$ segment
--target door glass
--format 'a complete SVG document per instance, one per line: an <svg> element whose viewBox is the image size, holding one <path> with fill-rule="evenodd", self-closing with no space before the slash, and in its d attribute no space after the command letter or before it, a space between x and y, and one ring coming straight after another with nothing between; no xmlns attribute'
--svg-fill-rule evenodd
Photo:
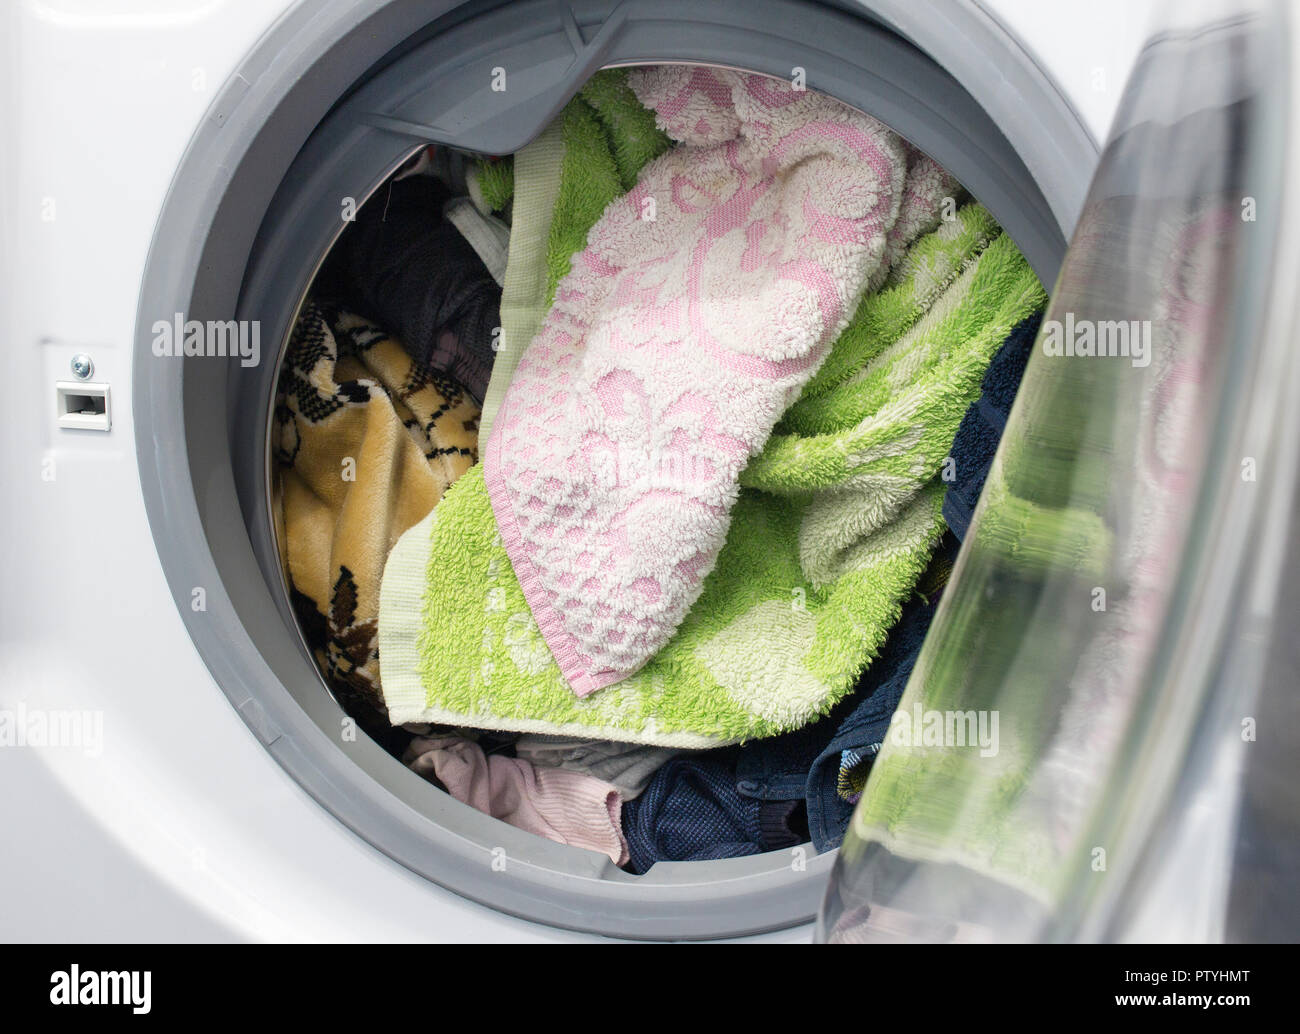
<svg viewBox="0 0 1300 1034"><path fill-rule="evenodd" d="M829 941L1060 939L1115 936L1114 915L1174 797L1212 684L1250 542L1224 534L1225 521L1257 504L1267 443L1246 441L1257 393L1271 391L1261 337L1284 199L1280 190L1290 29L1282 8L1263 3L1217 10L1210 21L1171 29L1149 44L1127 89L996 459L951 582L863 794L828 890L818 935Z"/></svg>

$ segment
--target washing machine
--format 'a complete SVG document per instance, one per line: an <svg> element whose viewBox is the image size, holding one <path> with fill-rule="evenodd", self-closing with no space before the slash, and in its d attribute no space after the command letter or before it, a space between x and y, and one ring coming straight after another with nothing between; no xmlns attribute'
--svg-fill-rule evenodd
<svg viewBox="0 0 1300 1034"><path fill-rule="evenodd" d="M1282 187L1298 161L1297 29L1290 5L934 0L24 0L3 10L3 283L7 365L5 584L0 792L0 937L30 940L567 940L571 939L978 940L1249 939L1295 934L1295 705L1300 388L1294 286L1300 279L1300 196ZM883 752L842 849L663 864L635 878L598 855L538 839L455 802L364 737L340 737L344 716L303 648L280 574L269 497L268 425L279 353L314 274L340 231L340 201L362 201L427 143L496 155L518 151L600 67L696 62L791 77L879 118L952 172L999 220L1053 295L1047 321L1155 321L1161 361L1107 363L1067 346L1036 348L998 457L1019 497L983 499L904 700L906 708L944 697L970 708L1041 710L1042 742L1014 744L1025 806L989 840L986 821L1007 780L953 778ZM253 365L152 354L153 324L172 318L259 321L265 356ZM994 534L1013 504L1046 507L1057 508L1035 560ZM1086 524L1114 537L1108 566L1083 581L1054 561ZM911 812L883 817L866 807L876 778L915 779ZM1051 878L1026 878L1024 844L1052 855ZM509 69L510 90L490 89L498 68Z"/></svg>

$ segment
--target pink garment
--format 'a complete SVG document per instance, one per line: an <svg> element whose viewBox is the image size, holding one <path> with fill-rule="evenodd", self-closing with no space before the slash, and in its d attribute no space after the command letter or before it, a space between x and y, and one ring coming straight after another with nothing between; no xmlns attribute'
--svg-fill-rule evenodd
<svg viewBox="0 0 1300 1034"><path fill-rule="evenodd" d="M904 193L908 156L902 140L877 121L823 95L760 76L681 65L632 70L628 83L680 145L645 167L637 187L607 208L561 283L542 329L524 353L485 449L485 477L498 527L536 623L575 693L585 695L633 674L667 642L698 596L726 537L740 472L825 357L872 275L879 272Z"/></svg>
<svg viewBox="0 0 1300 1034"><path fill-rule="evenodd" d="M622 799L614 786L583 774L565 769L537 767L526 760L495 755L487 757L478 744L458 736L418 737L409 744L403 760L409 767L426 778L435 777L455 799L508 824L557 842L604 853L620 867L628 862L628 847L621 828Z"/></svg>

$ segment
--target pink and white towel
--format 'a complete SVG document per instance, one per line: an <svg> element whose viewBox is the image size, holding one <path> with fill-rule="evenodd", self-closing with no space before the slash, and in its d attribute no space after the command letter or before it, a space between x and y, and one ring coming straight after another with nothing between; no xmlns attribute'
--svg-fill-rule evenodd
<svg viewBox="0 0 1300 1034"><path fill-rule="evenodd" d="M868 281L867 291L875 291L886 279L887 275L917 238L935 229L943 218L954 219L958 201L965 193L956 179L932 159L908 143L904 142L908 165L903 195L898 216L887 236L883 260ZM944 210L945 202L952 206L947 215Z"/></svg>
<svg viewBox="0 0 1300 1034"><path fill-rule="evenodd" d="M485 450L485 477L498 527L537 624L574 691L583 696L634 673L667 642L696 599L725 539L740 472L829 351L870 279L882 273L890 231L899 219L910 157L903 141L881 123L825 96L761 76L682 66L633 69L628 83L679 145L646 167L637 186L605 211L561 284L542 329L524 352Z"/></svg>

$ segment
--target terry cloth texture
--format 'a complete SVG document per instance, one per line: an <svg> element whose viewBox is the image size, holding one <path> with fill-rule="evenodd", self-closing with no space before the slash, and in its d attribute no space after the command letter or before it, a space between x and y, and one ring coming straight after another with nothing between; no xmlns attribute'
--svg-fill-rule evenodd
<svg viewBox="0 0 1300 1034"><path fill-rule="evenodd" d="M475 400L483 399L493 362L493 339L499 325L499 307L501 290L460 230L443 216L443 207L452 197L447 188L434 176L415 175L389 183L363 205L334 248L323 272L325 291L390 331L404 343L419 367L445 374L464 386Z"/></svg>
<svg viewBox="0 0 1300 1034"><path fill-rule="evenodd" d="M478 185L487 204L500 211L513 201L510 246L501 304L502 334L496 361L484 400L481 436L486 441L524 350L537 334L561 278L569 271L571 255L585 246L588 233L609 204L632 187L645 164L672 145L668 137L655 126L654 114L644 107L627 85L625 70L609 70L596 73L543 133L510 160L485 162L478 167Z"/></svg>
<svg viewBox="0 0 1300 1034"><path fill-rule="evenodd" d="M504 215L510 211L513 200L516 156L483 156L468 169L467 176L467 192L478 209L485 213L499 212Z"/></svg>
<svg viewBox="0 0 1300 1034"><path fill-rule="evenodd" d="M539 329L560 278L569 271L573 253L586 245L587 234L608 205L632 187L644 165L670 147L672 140L656 126L654 113L645 107L627 85L625 70L607 70L597 73L545 132L513 157L483 159L469 171L469 192L479 211L513 211L510 246L501 307L503 333L483 405L479 436L486 440L522 353ZM965 196L961 187L932 160L907 144L908 170L900 213L886 240L885 256L894 278L899 274L898 260L917 237L934 229L948 204L954 206ZM881 266L870 280L874 287L890 271Z"/></svg>
<svg viewBox="0 0 1300 1034"><path fill-rule="evenodd" d="M1018 325L990 364L984 378L981 397L968 411L961 423L951 451L952 477L943 506L943 515L950 529L959 540L964 539L1003 432L1020 382L1032 351L1041 321L1040 312Z"/></svg>
<svg viewBox="0 0 1300 1034"><path fill-rule="evenodd" d="M641 875L658 861L706 860L751 855L794 846L806 840L799 801L762 801L737 793L734 775L734 750L673 758L659 770L640 798L624 806L623 825L629 848L631 871Z"/></svg>
<svg viewBox="0 0 1300 1034"><path fill-rule="evenodd" d="M309 301L295 326L279 380L274 436L284 528L280 541L303 632L332 688L351 713L370 728L386 728L377 654L380 579L388 552L403 533L431 511L449 485L476 461L477 407L456 382L416 366L399 342L358 316Z"/></svg>
<svg viewBox="0 0 1300 1034"><path fill-rule="evenodd" d="M933 230L942 216L952 217L958 205L966 196L959 183L932 159L905 141L903 145L907 160L907 173L898 216L886 238L884 261L868 280L868 292L873 292L886 282L897 282L897 264L918 236Z"/></svg>
<svg viewBox="0 0 1300 1034"><path fill-rule="evenodd" d="M635 799L660 767L678 752L672 749L624 742L604 741L532 734L524 734L515 743L516 756L527 760L540 767L562 768L569 771L579 772L611 784L618 789L624 801Z"/></svg>
<svg viewBox="0 0 1300 1034"><path fill-rule="evenodd" d="M885 352L919 321L925 326L941 322L947 314L937 303L956 279L1001 231L986 209L974 203L958 208L953 219L942 222L939 227L916 241L893 271L884 290L864 296L852 321L836 342L830 355L803 391L798 401L783 415L778 430L813 436L853 426L881 406L891 385L877 383L874 390L864 393L859 386L862 380L874 377L887 357Z"/></svg>
<svg viewBox="0 0 1300 1034"><path fill-rule="evenodd" d="M628 862L628 846L621 829L622 800L616 787L578 772L537 766L524 759L485 754L479 744L457 736L437 737L416 737L408 747L403 760L414 771L441 784L453 798L508 824L559 843L600 852L620 866Z"/></svg>
<svg viewBox="0 0 1300 1034"><path fill-rule="evenodd" d="M629 83L679 145L648 165L624 200L606 208L563 278L539 334L525 350L484 449L485 478L502 539L539 628L573 691L581 697L634 674L668 641L698 596L725 540L741 469L759 452L778 419L813 373L850 317L871 274L883 265L886 237L898 218L908 166L902 140L878 122L826 96L765 77L694 67L668 66L630 71Z"/></svg>
<svg viewBox="0 0 1300 1034"><path fill-rule="evenodd" d="M985 366L1012 328L1041 305L1045 294L1008 237L965 233L970 222L989 221L982 209L945 224L916 246L931 251L934 237L956 252L943 262L911 265L898 284L879 292L888 310L901 310L897 297L914 298L937 264L956 271L934 302L934 312L897 321L898 336L823 397L842 403L845 393L883 391L875 405L845 430L805 436L788 430L774 436L747 471L726 543L698 601L670 643L637 674L586 698L574 697L542 638L496 530L480 464L467 473L428 519L404 536L389 558L382 591L380 633L385 665L385 695L394 724L420 721L681 747L709 747L778 734L817 719L843 697L886 637L943 529L941 467L963 413L976 398ZM810 522L840 548L834 555L800 546ZM862 507L867 490L874 481L891 505ZM801 551L815 562L811 571L801 565ZM818 417L813 399L806 399L811 419Z"/></svg>

